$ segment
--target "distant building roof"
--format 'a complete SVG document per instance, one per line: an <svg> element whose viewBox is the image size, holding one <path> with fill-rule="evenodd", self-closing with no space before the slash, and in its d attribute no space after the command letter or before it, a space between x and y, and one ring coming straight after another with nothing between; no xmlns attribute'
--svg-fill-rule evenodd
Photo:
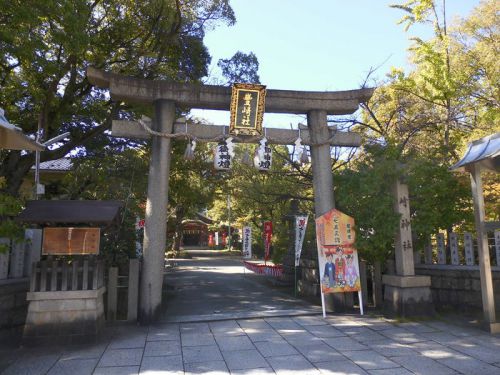
<svg viewBox="0 0 500 375"><path fill-rule="evenodd" d="M58 159L42 162L40 164L40 170L43 171L68 171L72 170L73 164L71 158L60 158L62 159ZM35 165L31 169L35 170Z"/></svg>
<svg viewBox="0 0 500 375"><path fill-rule="evenodd" d="M461 170L465 169L468 165L475 164L489 170L493 171L500 172L500 132L469 143L468 148L462 159L450 168L452 170L456 169Z"/></svg>

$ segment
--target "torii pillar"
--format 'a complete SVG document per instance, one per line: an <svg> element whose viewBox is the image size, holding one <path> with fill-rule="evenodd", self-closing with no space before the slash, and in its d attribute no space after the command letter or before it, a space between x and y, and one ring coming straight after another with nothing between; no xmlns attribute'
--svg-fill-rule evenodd
<svg viewBox="0 0 500 375"><path fill-rule="evenodd" d="M330 145L356 147L360 145L361 137L353 133L331 131L327 126L327 115L342 115L351 114L359 108L359 104L367 101L373 93L373 88L333 92L312 92L281 90L266 90L266 112L277 113L308 114L309 131L301 131L302 143L311 145L314 180L315 214L319 216L334 207L332 174L331 170ZM102 71L94 68L87 68L87 77L92 84L102 88L108 88L112 99L132 103L153 105L155 109L152 129L165 134L186 132L185 124L174 123L176 106L206 109L229 110L231 101L231 87L225 87L138 79ZM161 303L166 237L166 214L168 198L168 178L170 163L170 139L166 137L153 136L152 151L148 181L148 193L145 223L145 233L143 251L143 264L140 289L140 301L139 314L141 321L146 322L156 319L160 311ZM151 137L136 121L113 121L113 136L147 139ZM212 126L190 125L189 134L201 140L227 133L226 126ZM282 129L268 129L267 136L278 144L291 144L299 136L298 131ZM242 137L241 142L251 142L250 138L246 139Z"/></svg>

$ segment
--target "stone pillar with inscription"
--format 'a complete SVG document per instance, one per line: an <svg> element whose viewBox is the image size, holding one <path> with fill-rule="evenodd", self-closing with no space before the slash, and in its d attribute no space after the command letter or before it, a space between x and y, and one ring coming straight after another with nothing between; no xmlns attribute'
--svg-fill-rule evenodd
<svg viewBox="0 0 500 375"><path fill-rule="evenodd" d="M395 275L383 275L382 281L385 286L384 301L384 308L387 312L402 316L411 316L428 315L434 313L434 309L430 287L431 281L429 276L415 276L413 248L410 215L410 206L408 190L408 186L397 180L394 186L394 209L400 216L400 223L395 238Z"/></svg>

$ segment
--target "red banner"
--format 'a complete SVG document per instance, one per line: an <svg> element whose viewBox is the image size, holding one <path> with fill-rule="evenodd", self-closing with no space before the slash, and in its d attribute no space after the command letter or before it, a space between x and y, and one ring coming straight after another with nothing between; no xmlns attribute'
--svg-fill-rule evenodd
<svg viewBox="0 0 500 375"><path fill-rule="evenodd" d="M272 238L273 228L272 223L271 221L267 221L265 222L264 223L264 238L265 252L265 256L264 258L266 261L270 259L270 247Z"/></svg>

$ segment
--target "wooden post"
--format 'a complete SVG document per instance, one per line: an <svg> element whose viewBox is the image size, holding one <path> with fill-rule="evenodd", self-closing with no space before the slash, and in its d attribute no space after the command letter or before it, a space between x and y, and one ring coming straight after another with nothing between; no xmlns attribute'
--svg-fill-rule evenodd
<svg viewBox="0 0 500 375"><path fill-rule="evenodd" d="M360 302L360 304L362 299L363 304L366 306L368 300L367 298L368 294L367 287L367 272L368 268L366 262L367 261L360 261L359 264L360 270L359 268L360 274L361 287L362 297ZM362 309L364 308L360 306L361 310Z"/></svg>
<svg viewBox="0 0 500 375"><path fill-rule="evenodd" d="M82 282L82 290L88 290L88 286L89 266L89 260L87 259L86 258L83 262Z"/></svg>
<svg viewBox="0 0 500 375"><path fill-rule="evenodd" d="M500 230L495 230L494 233L495 249L496 259L496 263L497 267L500 266Z"/></svg>
<svg viewBox="0 0 500 375"><path fill-rule="evenodd" d="M40 283L40 291L43 292L47 291L47 260L46 262L45 260L41 262L41 269L40 274L41 272Z"/></svg>
<svg viewBox="0 0 500 375"><path fill-rule="evenodd" d="M383 303L382 280L382 269L381 262L379 261L375 261L374 263L373 280L373 293L374 305L377 307L381 307Z"/></svg>
<svg viewBox="0 0 500 375"><path fill-rule="evenodd" d="M139 270L140 264L138 259L129 259L129 270L128 293L127 321L137 321L138 302L139 280Z"/></svg>
<svg viewBox="0 0 500 375"><path fill-rule="evenodd" d="M61 281L61 290L63 291L67 291L68 289L68 264L66 259L63 259L62 262L61 270L62 274Z"/></svg>
<svg viewBox="0 0 500 375"><path fill-rule="evenodd" d="M496 323L495 308L495 304L489 251L488 246L487 234L484 228L485 215L484 208L484 202L481 172L481 167L473 164L469 168L471 175L471 183L474 206L475 223L477 235L481 288L484 318L488 325Z"/></svg>
<svg viewBox="0 0 500 375"><path fill-rule="evenodd" d="M57 289L57 284L58 264L59 262L58 261L54 259L51 263L51 273L50 290L52 291L56 291Z"/></svg>
<svg viewBox="0 0 500 375"><path fill-rule="evenodd" d="M73 291L78 290L78 279L79 267L78 260L74 259L72 265L72 289Z"/></svg>
<svg viewBox="0 0 500 375"><path fill-rule="evenodd" d="M117 304L117 297L118 275L118 267L111 267L108 274L107 301L107 320L112 321L116 320Z"/></svg>

